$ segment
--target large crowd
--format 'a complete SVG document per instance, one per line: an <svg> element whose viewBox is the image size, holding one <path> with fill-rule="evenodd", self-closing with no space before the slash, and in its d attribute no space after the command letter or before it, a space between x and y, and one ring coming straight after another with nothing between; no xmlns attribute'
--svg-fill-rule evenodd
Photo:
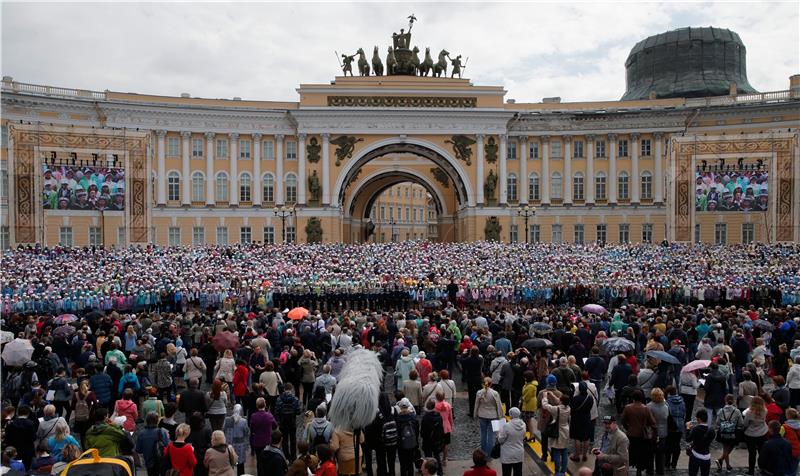
<svg viewBox="0 0 800 476"><path fill-rule="evenodd" d="M800 456L800 296L799 251L796 246L529 245L409 243L365 246L317 245L102 249L20 249L4 254L3 271L3 392L2 470L57 475L90 447L102 456L126 456L152 476L236 476L254 470L259 476L375 474L379 475L448 474L449 451L459 425L481 435L468 476L493 476L489 461L498 459L504 476L521 476L528 440L540 441L544 460L554 460L556 476L566 475L568 462L594 475L667 474L684 459L692 476L730 466L730 454L747 446L747 474L796 475ZM349 355L359 347L377 353L386 375L371 424L355 432L333 426L327 415ZM28 342L33 350L22 359L8 351L19 342ZM469 419L454 418L456 408L466 408ZM287 308L306 303L310 310Z"/></svg>

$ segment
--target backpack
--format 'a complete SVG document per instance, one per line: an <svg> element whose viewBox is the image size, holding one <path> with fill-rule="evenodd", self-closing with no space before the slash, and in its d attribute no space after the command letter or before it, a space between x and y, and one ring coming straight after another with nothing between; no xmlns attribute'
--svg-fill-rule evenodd
<svg viewBox="0 0 800 476"><path fill-rule="evenodd" d="M311 427L311 431L309 435L310 436L313 434L309 441L311 450L315 451L318 445L329 443L325 438L324 433L324 427L320 433L317 428L312 423Z"/></svg>
<svg viewBox="0 0 800 476"><path fill-rule="evenodd" d="M397 445L398 439L398 434L397 425L394 419L390 418L383 423L381 431L381 435L384 446L393 447Z"/></svg>
<svg viewBox="0 0 800 476"><path fill-rule="evenodd" d="M291 399L286 400L282 401L280 416L281 421L289 423L294 422L296 418L295 408Z"/></svg>
<svg viewBox="0 0 800 476"><path fill-rule="evenodd" d="M723 414L721 414L723 418L721 420L719 426L719 433L717 439L721 442L728 442L732 443L737 441L737 426L735 421L731 419L733 415L733 413L727 417Z"/></svg>
<svg viewBox="0 0 800 476"><path fill-rule="evenodd" d="M401 449L408 450L413 449L417 447L417 440L416 433L411 422L407 422L402 425L401 429L399 445Z"/></svg>
<svg viewBox="0 0 800 476"><path fill-rule="evenodd" d="M75 422L87 422L90 417L90 412L89 405L86 398L76 397L75 414Z"/></svg>

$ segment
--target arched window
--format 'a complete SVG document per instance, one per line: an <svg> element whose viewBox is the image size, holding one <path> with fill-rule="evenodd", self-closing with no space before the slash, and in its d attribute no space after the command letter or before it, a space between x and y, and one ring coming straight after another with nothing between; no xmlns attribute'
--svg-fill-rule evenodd
<svg viewBox="0 0 800 476"><path fill-rule="evenodd" d="M595 176L595 199L600 200L606 200L606 176L604 172L597 172Z"/></svg>
<svg viewBox="0 0 800 476"><path fill-rule="evenodd" d="M296 203L297 199L297 186L298 184L296 174L290 173L286 175L285 185L286 187L286 193L285 202L288 204L292 204Z"/></svg>
<svg viewBox="0 0 800 476"><path fill-rule="evenodd" d="M629 176L627 172L623 171L618 174L618 199L625 200L629 199Z"/></svg>
<svg viewBox="0 0 800 476"><path fill-rule="evenodd" d="M652 199L652 192L653 178L651 172L647 171L643 171L641 175L641 188L640 190L641 198L647 200Z"/></svg>
<svg viewBox="0 0 800 476"><path fill-rule="evenodd" d="M536 172L532 172L528 177L528 197L529 201L536 201L540 200L540 181L539 176Z"/></svg>
<svg viewBox="0 0 800 476"><path fill-rule="evenodd" d="M205 199L205 181L203 173L199 171L192 172L192 202L203 202Z"/></svg>
<svg viewBox="0 0 800 476"><path fill-rule="evenodd" d="M270 203L274 202L274 195L275 179L272 173L267 172L263 176L262 181L263 189L263 193L262 198L264 202Z"/></svg>
<svg viewBox="0 0 800 476"><path fill-rule="evenodd" d="M561 173L557 172L553 172L551 175L551 198L556 199L562 199L562 177Z"/></svg>
<svg viewBox="0 0 800 476"><path fill-rule="evenodd" d="M239 178L239 198L240 202L251 202L251 177L249 173L243 171Z"/></svg>
<svg viewBox="0 0 800 476"><path fill-rule="evenodd" d="M518 201L517 180L517 176L513 173L509 173L507 177L507 201Z"/></svg>
<svg viewBox="0 0 800 476"><path fill-rule="evenodd" d="M170 171L167 176L168 190L168 200L173 201L177 201L181 199L180 194L180 174L176 171Z"/></svg>
<svg viewBox="0 0 800 476"><path fill-rule="evenodd" d="M585 187L584 180L584 176L582 172L576 172L573 177L573 200L584 200L584 191Z"/></svg>
<svg viewBox="0 0 800 476"><path fill-rule="evenodd" d="M224 172L218 172L216 176L216 189L215 196L217 202L226 202L229 200L228 183L229 185L228 175Z"/></svg>

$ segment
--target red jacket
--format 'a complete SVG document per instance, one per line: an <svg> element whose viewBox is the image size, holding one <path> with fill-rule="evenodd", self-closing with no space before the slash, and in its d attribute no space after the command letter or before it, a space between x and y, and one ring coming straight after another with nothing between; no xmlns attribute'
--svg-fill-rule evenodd
<svg viewBox="0 0 800 476"><path fill-rule="evenodd" d="M766 405L767 414L765 419L767 424L773 421L780 421L781 415L782 417L783 412L780 408L776 403L773 402Z"/></svg>
<svg viewBox="0 0 800 476"><path fill-rule="evenodd" d="M247 388L249 373L249 369L244 365L238 365L234 371L233 380L233 392L236 397L245 397L248 393L248 388Z"/></svg>
<svg viewBox="0 0 800 476"><path fill-rule="evenodd" d="M187 443L171 442L165 449L165 456L169 456L172 464L172 468L178 471L180 476L192 476L194 468L197 464L197 462L192 445Z"/></svg>
<svg viewBox="0 0 800 476"><path fill-rule="evenodd" d="M314 476L338 476L336 465L332 461L328 460L321 464L317 469Z"/></svg>
<svg viewBox="0 0 800 476"><path fill-rule="evenodd" d="M471 469L464 472L462 476L498 476L495 470L487 466L483 466L481 467L474 467Z"/></svg>

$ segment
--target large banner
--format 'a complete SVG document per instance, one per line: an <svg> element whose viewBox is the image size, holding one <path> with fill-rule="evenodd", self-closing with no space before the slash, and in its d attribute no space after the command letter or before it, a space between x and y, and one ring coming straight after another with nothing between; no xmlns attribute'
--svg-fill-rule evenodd
<svg viewBox="0 0 800 476"><path fill-rule="evenodd" d="M57 166L43 165L43 203L44 209L78 210L125 210L125 184L124 169L103 167L71 166Z"/></svg>
<svg viewBox="0 0 800 476"><path fill-rule="evenodd" d="M769 202L768 175L767 170L745 170L741 171L696 171L695 194L695 211L700 212L762 211L767 211Z"/></svg>

